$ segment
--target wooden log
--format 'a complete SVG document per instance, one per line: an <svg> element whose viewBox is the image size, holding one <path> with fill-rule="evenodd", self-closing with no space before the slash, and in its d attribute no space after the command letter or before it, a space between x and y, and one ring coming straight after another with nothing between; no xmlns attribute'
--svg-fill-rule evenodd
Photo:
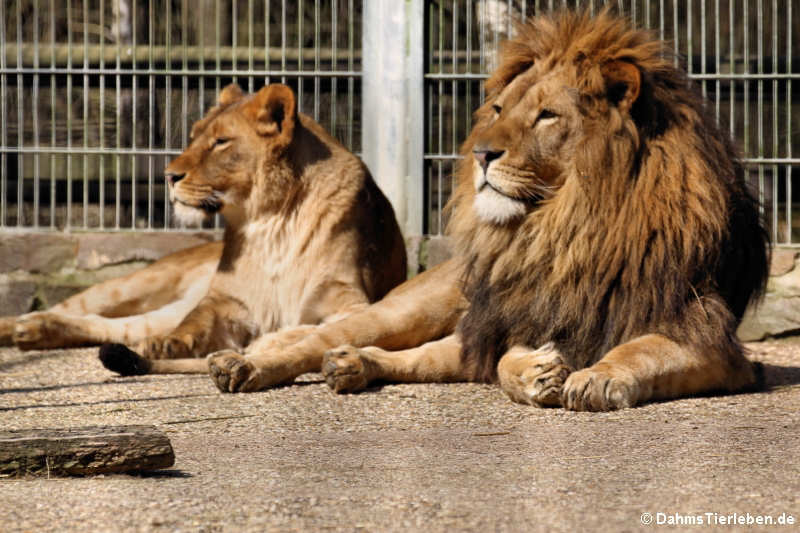
<svg viewBox="0 0 800 533"><path fill-rule="evenodd" d="M70 429L39 429L6 431L0 432L0 477L43 476L78 476L155 470L169 467L174 464L174 453L167 435L152 426L125 426L117 427L99 426Z"/></svg>

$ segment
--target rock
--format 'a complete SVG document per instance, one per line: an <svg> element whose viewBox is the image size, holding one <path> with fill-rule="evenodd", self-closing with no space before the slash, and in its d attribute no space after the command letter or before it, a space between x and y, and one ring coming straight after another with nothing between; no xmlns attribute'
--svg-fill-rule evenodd
<svg viewBox="0 0 800 533"><path fill-rule="evenodd" d="M770 270L770 276L781 276L790 272L795 268L795 262L798 255L798 251L791 249L785 249L777 248L772 251Z"/></svg>
<svg viewBox="0 0 800 533"><path fill-rule="evenodd" d="M427 245L427 255L425 264L425 268L429 269L450 259L453 255L453 249L449 238L442 236L434 236L429 238Z"/></svg>
<svg viewBox="0 0 800 533"><path fill-rule="evenodd" d="M27 233L14 233L4 234L0 233L0 273L11 272L18 270L34 273L51 273L56 272L66 267L73 266L78 248L78 240L71 236L55 234Z"/></svg>
<svg viewBox="0 0 800 533"><path fill-rule="evenodd" d="M0 281L0 315L17 315L26 313L32 310L34 300L37 288L36 283L31 280L4 279Z"/></svg>
<svg viewBox="0 0 800 533"><path fill-rule="evenodd" d="M800 296L788 297L769 291L759 306L749 308L744 317L737 331L740 340L746 342L762 340L766 338L789 334L800 331Z"/></svg>
<svg viewBox="0 0 800 533"><path fill-rule="evenodd" d="M106 266L133 261L155 261L166 255L188 247L200 245L215 240L215 233L180 233L176 232L154 233L102 233L81 235L79 241L79 247L77 255L77 268L93 270Z"/></svg>

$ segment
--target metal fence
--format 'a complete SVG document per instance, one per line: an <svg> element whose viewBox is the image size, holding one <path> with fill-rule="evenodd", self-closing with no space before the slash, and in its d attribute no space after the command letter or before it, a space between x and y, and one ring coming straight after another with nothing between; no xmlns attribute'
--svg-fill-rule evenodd
<svg viewBox="0 0 800 533"><path fill-rule="evenodd" d="M6 0L0 4L0 229L51 230L173 229L161 172L167 161L186 145L191 124L213 104L219 88L234 80L250 91L272 81L286 82L297 91L301 109L312 115L347 146L366 158L387 148L375 139L385 127L379 94L371 100L363 80L383 80L380 62L373 57L375 39L386 39L386 47L419 50L422 60L405 64L421 82L406 84L406 110L421 123L409 129L407 158L412 169L398 178L410 182L393 191L420 205L403 211L406 230L440 234L444 226L442 209L452 189L451 169L461 142L471 128L472 113L483 99L483 81L492 67L498 45L512 30L513 19L567 6L600 9L604 0L294 0ZM800 132L792 116L800 104L797 59L800 53L799 0L608 0L614 7L669 41L743 151L749 174L777 244L800 245L800 158L796 157ZM388 20L399 12L412 17L411 30L386 31ZM385 181L384 170L375 164L376 179ZM371 36L362 62L362 35L367 42Z"/></svg>
<svg viewBox="0 0 800 533"><path fill-rule="evenodd" d="M0 228L65 229L167 229L173 227L162 172L166 162L186 146L191 125L214 103L221 87L235 81L250 91L274 80L289 84L297 91L300 110L311 114L353 150L360 151L360 8L353 0L263 0L3 0L0 9Z"/></svg>
<svg viewBox="0 0 800 533"><path fill-rule="evenodd" d="M684 66L713 106L718 120L725 124L741 148L749 174L748 179L757 191L764 215L776 244L800 245L800 159L796 155L800 146L800 121L793 121L793 115L800 110L798 87L800 46L800 2L793 0L481 0L472 1L444 0L427 3L427 32L425 85L426 99L425 163L427 230L432 233L440 233L444 226L442 209L452 189L452 163L457 158L458 147L471 128L472 111L483 99L483 81L492 67L498 44L512 31L511 20L558 8L581 6L595 11L608 3L631 18L638 26L652 29L660 38L670 41Z"/></svg>

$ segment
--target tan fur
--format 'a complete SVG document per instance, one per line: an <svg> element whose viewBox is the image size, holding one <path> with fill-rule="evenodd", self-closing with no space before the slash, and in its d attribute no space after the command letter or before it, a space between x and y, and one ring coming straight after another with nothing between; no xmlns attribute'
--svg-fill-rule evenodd
<svg viewBox="0 0 800 533"><path fill-rule="evenodd" d="M222 242L215 242L186 249L170 254L137 272L97 284L55 305L46 311L30 313L17 317L0 317L0 345L14 344L22 350L48 349L107 343L137 343L149 335L165 334L174 329L206 293L222 252Z"/></svg>
<svg viewBox="0 0 800 533"><path fill-rule="evenodd" d="M340 318L379 299L405 279L405 246L390 205L372 180L364 165L310 118L297 112L294 94L284 85L274 84L246 97L235 85L222 90L219 104L192 128L192 144L165 169L177 215L190 219L221 213L226 223L223 253L207 294L173 331L143 340L134 349L143 359L120 347L103 347L100 357L109 368L123 372L132 364L137 372L207 372L206 360L184 360L219 352L211 359L217 380L224 380L221 360L234 360L263 346L274 347L290 345L311 331L315 325ZM301 357L288 365L307 368L310 364Z"/></svg>
<svg viewBox="0 0 800 533"><path fill-rule="evenodd" d="M236 376L247 390L280 382L275 362L297 350L314 359L324 351L323 374L336 392L359 390L375 379L403 381L497 380L514 401L539 405L559 404L575 410L605 410L632 406L654 398L673 398L715 390L738 391L757 385L759 370L746 359L734 331L746 305L760 293L766 280L767 240L734 150L660 42L605 12L596 18L568 12L531 21L505 46L500 66L487 83L488 101L476 114L476 126L464 145L449 227L459 255L452 263L397 288L382 301L339 322L322 326L294 346L261 355ZM441 309L442 293L457 306ZM463 296L470 304L464 314Z"/></svg>

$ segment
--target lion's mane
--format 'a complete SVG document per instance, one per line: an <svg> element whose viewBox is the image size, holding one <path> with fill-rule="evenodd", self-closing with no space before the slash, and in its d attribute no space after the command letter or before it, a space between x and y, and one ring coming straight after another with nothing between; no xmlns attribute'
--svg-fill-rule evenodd
<svg viewBox="0 0 800 533"><path fill-rule="evenodd" d="M466 263L464 288L471 307L459 326L465 361L476 369L476 379L494 380L498 359L514 344L536 347L552 340L573 368L590 366L616 345L646 333L660 333L684 345L717 346L723 354L742 350L734 331L748 303L762 293L767 275L769 243L752 194L748 191L737 152L665 46L648 32L632 29L626 21L605 11L595 18L583 13L566 12L530 20L502 50L499 67L487 80L487 101L476 113L476 126L462 148L463 160L457 169L458 185L451 201L448 230ZM613 87L606 87L600 67L616 59L634 64L641 74L641 91L629 113L610 110L604 131L585 131L562 186L549 198L541 201L524 217L509 225L493 225L477 218L472 207L474 196L472 150L474 136L490 121L492 101L505 86L542 57L575 65L582 115L601 114Z"/></svg>

